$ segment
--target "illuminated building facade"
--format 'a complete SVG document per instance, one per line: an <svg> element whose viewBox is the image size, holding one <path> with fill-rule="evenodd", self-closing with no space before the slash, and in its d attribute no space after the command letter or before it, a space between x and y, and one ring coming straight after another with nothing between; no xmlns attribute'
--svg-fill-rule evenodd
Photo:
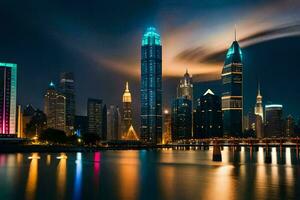
<svg viewBox="0 0 300 200"><path fill-rule="evenodd" d="M106 113L106 107L101 99L93 99L89 98L88 101L87 109L88 125L88 133L93 134L97 134L102 140L106 140L107 134L106 129L107 125L106 118L107 120Z"/></svg>
<svg viewBox="0 0 300 200"><path fill-rule="evenodd" d="M285 121L285 136L287 137L291 137L295 136L295 123L294 118L290 115L288 115Z"/></svg>
<svg viewBox="0 0 300 200"><path fill-rule="evenodd" d="M121 139L121 117L120 112L118 106L110 105L110 106L107 112L107 139L110 140L117 140Z"/></svg>
<svg viewBox="0 0 300 200"><path fill-rule="evenodd" d="M61 130L66 131L66 103L66 97L62 94L57 91L55 86L53 82L52 81L49 85L48 90L47 88L46 93L44 96L44 111L47 117L47 127Z"/></svg>
<svg viewBox="0 0 300 200"><path fill-rule="evenodd" d="M176 99L175 99L172 105L171 127L172 137L172 141L174 141L184 139L191 139L192 135L192 100L191 100L186 97L181 97Z"/></svg>
<svg viewBox="0 0 300 200"><path fill-rule="evenodd" d="M255 115L259 115L261 118L263 122L264 119L263 112L262 97L260 89L260 85L258 83L258 90L256 99L256 103L254 111Z"/></svg>
<svg viewBox="0 0 300 200"><path fill-rule="evenodd" d="M0 114L0 137L14 136L16 133L16 114L17 106L16 108L17 88L17 65L12 63L0 63Z"/></svg>
<svg viewBox="0 0 300 200"><path fill-rule="evenodd" d="M60 74L60 89L61 93L65 96L66 102L66 106L65 104L66 112L65 110L66 116L65 114L66 120L66 130L68 134L72 134L74 132L75 112L75 92L74 77L73 73L69 72L65 72Z"/></svg>
<svg viewBox="0 0 300 200"><path fill-rule="evenodd" d="M164 110L163 117L163 144L168 144L166 143L172 142L171 127L171 114L168 109Z"/></svg>
<svg viewBox="0 0 300 200"><path fill-rule="evenodd" d="M162 48L160 36L157 32L155 28L149 27L144 34L142 39L141 56L141 139L146 142L153 143L161 143L162 139Z"/></svg>
<svg viewBox="0 0 300 200"><path fill-rule="evenodd" d="M237 41L235 40L230 47L227 52L225 61L224 66L222 72L222 101L223 123L223 128L224 136L229 137L227 136L232 136L237 137L242 136L243 106L243 63L242 52L240 47Z"/></svg>
<svg viewBox="0 0 300 200"><path fill-rule="evenodd" d="M195 120L195 126L194 138L198 138L222 137L223 133L222 124L221 98L213 93L209 88L200 99L198 99L196 107Z"/></svg>
<svg viewBox="0 0 300 200"><path fill-rule="evenodd" d="M125 136L129 129L132 124L132 106L131 108L132 103L131 92L130 94L128 82L126 82L126 85L122 100L123 106L122 130L122 135Z"/></svg>
<svg viewBox="0 0 300 200"><path fill-rule="evenodd" d="M181 79L179 85L177 87L177 97L187 97L187 99L192 100L193 100L193 87L192 78L189 74L187 69L186 72L184 75L183 79Z"/></svg>
<svg viewBox="0 0 300 200"><path fill-rule="evenodd" d="M265 108L265 137L282 137L283 135L283 106L278 104L273 104L269 105L266 105Z"/></svg>

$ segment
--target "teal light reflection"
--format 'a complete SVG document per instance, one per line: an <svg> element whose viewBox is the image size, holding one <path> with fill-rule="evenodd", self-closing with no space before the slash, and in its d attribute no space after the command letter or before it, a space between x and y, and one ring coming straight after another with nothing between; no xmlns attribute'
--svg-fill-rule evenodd
<svg viewBox="0 0 300 200"><path fill-rule="evenodd" d="M81 199L81 195L82 179L82 153L80 152L79 151L76 155L76 170L75 175L74 190L74 194L73 198L74 200L78 200Z"/></svg>

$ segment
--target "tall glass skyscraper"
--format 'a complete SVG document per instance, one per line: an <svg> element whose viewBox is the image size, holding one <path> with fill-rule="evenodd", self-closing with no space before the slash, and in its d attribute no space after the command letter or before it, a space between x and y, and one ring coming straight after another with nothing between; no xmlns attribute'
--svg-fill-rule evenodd
<svg viewBox="0 0 300 200"><path fill-rule="evenodd" d="M65 72L60 74L60 87L61 93L65 96L66 100L66 117L66 130L68 134L72 134L74 131L75 111L75 91L74 80L74 76L72 72Z"/></svg>
<svg viewBox="0 0 300 200"><path fill-rule="evenodd" d="M279 104L271 104L265 106L265 137L282 137L284 136L283 125L283 106Z"/></svg>
<svg viewBox="0 0 300 200"><path fill-rule="evenodd" d="M191 139L192 135L192 100L188 99L187 95L184 97L180 97L174 100L172 104L171 128L172 137L172 141L174 141L184 139Z"/></svg>
<svg viewBox="0 0 300 200"><path fill-rule="evenodd" d="M17 106L16 108L17 88L17 65L12 63L0 63L0 137L3 136L12 136L12 134L16 134L16 112Z"/></svg>
<svg viewBox="0 0 300 200"><path fill-rule="evenodd" d="M242 52L240 47L237 41L235 40L230 47L227 52L225 61L222 73L222 100L223 122L223 126L224 136L232 136L237 137L242 136L243 104L243 63Z"/></svg>
<svg viewBox="0 0 300 200"><path fill-rule="evenodd" d="M141 139L146 142L153 143L161 143L162 139L162 48L160 35L159 35L154 27L149 27L144 34L142 39L141 56Z"/></svg>

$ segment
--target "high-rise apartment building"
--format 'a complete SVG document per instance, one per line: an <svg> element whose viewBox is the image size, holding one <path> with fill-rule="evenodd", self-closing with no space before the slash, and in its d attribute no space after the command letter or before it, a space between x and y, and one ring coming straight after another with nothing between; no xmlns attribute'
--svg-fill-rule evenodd
<svg viewBox="0 0 300 200"><path fill-rule="evenodd" d="M74 132L75 112L75 90L74 77L73 73L69 72L65 72L60 74L60 91L65 97L66 104L65 105L65 114L66 120L65 118L66 124L66 131L70 134L72 134Z"/></svg>
<svg viewBox="0 0 300 200"><path fill-rule="evenodd" d="M12 63L0 63L0 137L6 137L15 136L16 132L16 114L17 106L16 108L17 88L17 65Z"/></svg>
<svg viewBox="0 0 300 200"><path fill-rule="evenodd" d="M55 86L53 82L52 81L49 85L48 90L47 88L46 93L44 96L44 111L47 117L47 127L61 130L66 131L66 112L65 114L66 108L66 100L65 96L57 91Z"/></svg>

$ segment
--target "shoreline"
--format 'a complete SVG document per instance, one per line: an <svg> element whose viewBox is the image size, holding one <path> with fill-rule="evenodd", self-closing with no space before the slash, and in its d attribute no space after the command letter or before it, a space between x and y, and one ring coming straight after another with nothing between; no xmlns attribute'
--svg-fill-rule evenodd
<svg viewBox="0 0 300 200"><path fill-rule="evenodd" d="M0 144L0 153L32 153L36 152L41 153L50 153L73 152L92 152L110 150L154 150L167 148L171 149L182 150L207 150L211 147L213 147L216 145L210 144L184 145L185 144L171 145L168 144L164 145L130 145L110 146L106 147L96 146L75 146L53 145L20 145L4 144ZM238 147L238 151L242 147L250 148L254 151L257 151L259 147L268 148L276 147L277 148L282 148L282 150L287 147L293 148L295 149L300 148L295 144L285 144L281 146L278 144L271 144L267 145L263 144L255 144L251 145L247 144L238 144L240 145L232 144L219 144L220 148L227 147Z"/></svg>

